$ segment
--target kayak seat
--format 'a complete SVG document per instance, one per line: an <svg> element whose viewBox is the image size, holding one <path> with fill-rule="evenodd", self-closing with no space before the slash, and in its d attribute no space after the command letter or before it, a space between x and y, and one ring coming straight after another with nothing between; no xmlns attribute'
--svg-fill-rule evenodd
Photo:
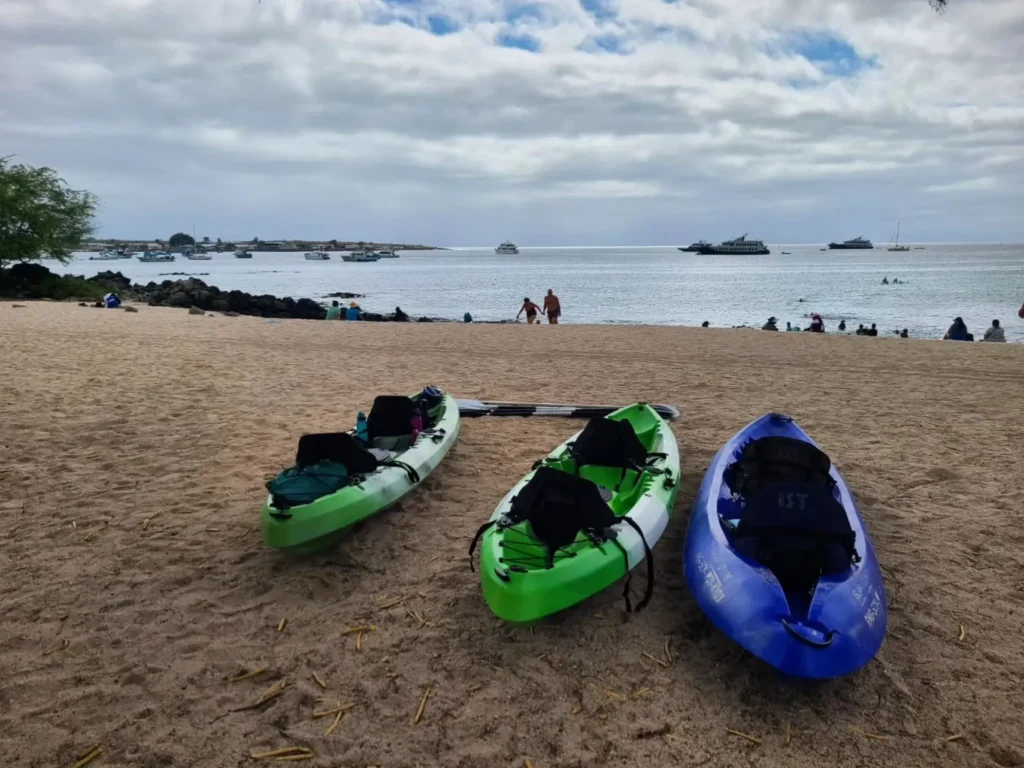
<svg viewBox="0 0 1024 768"><path fill-rule="evenodd" d="M747 500L732 537L732 545L737 552L766 566L772 571L786 591L812 590L820 575L846 571L856 560L855 535L844 508L834 497L831 489L820 484L791 482L770 484L761 488Z"/></svg>
<svg viewBox="0 0 1024 768"><path fill-rule="evenodd" d="M419 410L419 404L408 397L384 395L376 397L367 420L367 429L369 442L374 447L400 453L408 449L412 442L412 428L411 421L413 414Z"/></svg>
<svg viewBox="0 0 1024 768"><path fill-rule="evenodd" d="M512 541L507 535L503 542L502 562L520 570L555 567L559 560L575 557L576 553L567 549L577 541L580 534L596 544L611 542L618 547L626 563L626 578L624 590L627 611L632 611L629 595L630 571L627 553L617 540L618 532L612 527L619 523L629 524L642 539L648 566L648 583L644 598L637 606L638 611L647 604L653 591L653 557L642 531L630 517L618 517L607 503L599 487L593 482L548 466L540 466L530 480L512 500L510 509L500 520L487 522L478 531L470 547L471 567L473 551L481 536L496 522L500 529L507 530L525 523L517 532L523 536Z"/></svg>
<svg viewBox="0 0 1024 768"><path fill-rule="evenodd" d="M723 479L733 494L747 498L752 496L765 486L777 483L798 483L831 489L835 484L830 474L831 462L827 455L809 442L789 437L771 436L751 441L744 446L738 459L725 470Z"/></svg>
<svg viewBox="0 0 1024 768"><path fill-rule="evenodd" d="M299 440L295 463L298 468L302 469L324 461L340 463L352 474L367 474L375 471L378 467L378 461L376 457L361 446L352 434L343 432L337 433L314 433L302 435Z"/></svg>
<svg viewBox="0 0 1024 768"><path fill-rule="evenodd" d="M603 418L595 418L590 420L575 441L567 446L568 454L575 462L577 475L581 474L581 469L588 466L620 469L620 475L615 486L616 492L620 489L629 472L641 473L645 470L648 460L648 452L636 433L630 422ZM589 473L592 479L597 480L601 473Z"/></svg>

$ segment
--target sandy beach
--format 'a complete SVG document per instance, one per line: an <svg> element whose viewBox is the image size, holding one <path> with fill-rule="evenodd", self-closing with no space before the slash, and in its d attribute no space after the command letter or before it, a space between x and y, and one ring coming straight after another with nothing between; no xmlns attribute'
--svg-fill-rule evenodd
<svg viewBox="0 0 1024 768"><path fill-rule="evenodd" d="M1024 766L1024 461L1024 347L661 327L334 323L201 315L144 306L135 314L41 302L17 309L0 302L0 573L0 765L69 766L93 753L93 766L259 766L249 755L298 746L315 766L788 766ZM618 588L531 628L506 627L489 612L467 558L468 541L506 491L536 460L583 424L563 419L467 419L456 447L424 487L399 506L366 522L331 554L292 560L264 547L258 528L264 481L292 460L301 433L348 427L377 393L410 393L431 382L460 396L544 402L671 402L683 413L673 427L684 456L683 482L670 528L654 549L657 587L650 607L627 618ZM769 410L788 412L812 434L844 475L860 504L886 577L890 605L889 634L877 659L849 678L813 685L785 681L716 632L688 596L679 558L696 487L717 447L748 421Z"/></svg>

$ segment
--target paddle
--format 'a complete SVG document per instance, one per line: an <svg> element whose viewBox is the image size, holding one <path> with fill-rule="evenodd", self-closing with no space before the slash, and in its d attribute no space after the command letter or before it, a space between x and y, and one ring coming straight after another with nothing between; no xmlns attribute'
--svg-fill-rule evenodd
<svg viewBox="0 0 1024 768"><path fill-rule="evenodd" d="M485 416L527 417L531 416L576 418L585 419L604 417L623 406L536 403L518 403L499 401L485 401L469 399L457 399L461 416L471 418ZM654 410L663 418L671 421L679 418L680 414L676 407L669 405L653 405Z"/></svg>

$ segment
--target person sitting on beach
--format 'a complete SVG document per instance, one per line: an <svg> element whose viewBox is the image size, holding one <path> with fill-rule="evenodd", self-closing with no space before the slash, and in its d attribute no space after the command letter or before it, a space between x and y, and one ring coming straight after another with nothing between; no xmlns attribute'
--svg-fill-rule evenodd
<svg viewBox="0 0 1024 768"><path fill-rule="evenodd" d="M114 291L105 295L104 300L104 304L105 308L118 308L121 304L121 299Z"/></svg>
<svg viewBox="0 0 1024 768"><path fill-rule="evenodd" d="M900 338L909 338L908 328L904 328L899 334Z"/></svg>
<svg viewBox="0 0 1024 768"><path fill-rule="evenodd" d="M883 277L882 284L884 285L888 285L889 283L887 277Z"/></svg>
<svg viewBox="0 0 1024 768"><path fill-rule="evenodd" d="M516 320L518 320L521 314L525 311L528 324L533 324L537 322L537 315L539 311L542 315L543 313L540 307L534 303L526 296L523 301L523 304L516 316Z"/></svg>
<svg viewBox="0 0 1024 768"><path fill-rule="evenodd" d="M814 333L825 333L825 328L821 315L817 313L813 313L811 316L811 324L807 330Z"/></svg>
<svg viewBox="0 0 1024 768"><path fill-rule="evenodd" d="M855 335L865 335L866 331L866 330L863 324L860 324L855 332Z"/></svg>
<svg viewBox="0 0 1024 768"><path fill-rule="evenodd" d="M704 328L708 328L710 325L709 321L705 320L702 324L701 327Z"/></svg>
<svg viewBox="0 0 1024 768"><path fill-rule="evenodd" d="M340 320L342 316L342 311L338 301L334 299L331 306L328 308L325 320Z"/></svg>
<svg viewBox="0 0 1024 768"><path fill-rule="evenodd" d="M998 319L994 319L990 328L985 331L982 341L987 342L1006 342L1004 329L1002 328Z"/></svg>
<svg viewBox="0 0 1024 768"><path fill-rule="evenodd" d="M956 317L944 336L944 340L967 341L969 333L966 325L961 317Z"/></svg>
<svg viewBox="0 0 1024 768"><path fill-rule="evenodd" d="M394 316L394 322L408 322L410 318L400 307L396 306Z"/></svg>
<svg viewBox="0 0 1024 768"><path fill-rule="evenodd" d="M778 331L778 328L776 324L777 320L773 315L767 321L762 327L762 330L767 331Z"/></svg>
<svg viewBox="0 0 1024 768"><path fill-rule="evenodd" d="M872 323L870 328L865 330L865 335L873 337L878 337L878 331L875 323Z"/></svg>
<svg viewBox="0 0 1024 768"><path fill-rule="evenodd" d="M345 313L345 319L351 321L357 321L361 320L362 310L356 302L351 302L349 307Z"/></svg>
<svg viewBox="0 0 1024 768"><path fill-rule="evenodd" d="M463 318L463 322L466 323L471 323L474 321L470 312L465 312Z"/></svg>
<svg viewBox="0 0 1024 768"><path fill-rule="evenodd" d="M544 309L548 318L549 324L558 324L561 313L560 301L557 296L553 294L553 290L549 288L544 300Z"/></svg>
<svg viewBox="0 0 1024 768"><path fill-rule="evenodd" d="M839 332L845 332L847 327L846 324L845 319L842 319L838 327Z"/></svg>

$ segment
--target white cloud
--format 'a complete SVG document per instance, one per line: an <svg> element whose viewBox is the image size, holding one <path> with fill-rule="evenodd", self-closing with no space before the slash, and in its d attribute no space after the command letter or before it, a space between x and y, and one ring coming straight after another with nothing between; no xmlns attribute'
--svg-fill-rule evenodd
<svg viewBox="0 0 1024 768"><path fill-rule="evenodd" d="M848 230L880 237L910 212L923 239L1024 240L1024 71L1024 4L1016 0L953 0L947 14L936 15L924 0L618 0L616 15L597 19L574 0L140 0L4 0L0 5L0 153L57 167L72 183L95 190L104 200L103 229L111 234L158 236L186 219L225 237L334 236L474 243L512 236L519 242L671 242L743 232L772 241L834 238ZM804 39L842 40L872 65L845 72L798 45ZM537 54L494 44L505 33L538 40ZM441 16L455 31L438 37L428 31Z"/></svg>

